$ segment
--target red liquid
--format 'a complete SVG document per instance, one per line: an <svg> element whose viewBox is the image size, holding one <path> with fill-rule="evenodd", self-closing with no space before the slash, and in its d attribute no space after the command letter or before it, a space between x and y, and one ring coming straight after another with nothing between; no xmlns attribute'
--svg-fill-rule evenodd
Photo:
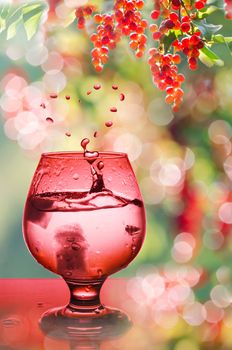
<svg viewBox="0 0 232 350"><path fill-rule="evenodd" d="M135 258L141 247L145 232L144 204L138 199L130 200L114 194L110 191L104 190L100 192L91 193L87 192L58 192L33 195L29 197L25 208L24 227L25 238L28 246L35 259L46 268L68 279L85 280L94 280L111 274L125 267Z"/></svg>

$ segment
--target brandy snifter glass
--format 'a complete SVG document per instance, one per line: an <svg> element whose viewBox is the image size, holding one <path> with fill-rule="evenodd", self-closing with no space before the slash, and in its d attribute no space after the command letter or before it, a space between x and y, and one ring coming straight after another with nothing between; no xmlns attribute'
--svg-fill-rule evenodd
<svg viewBox="0 0 232 350"><path fill-rule="evenodd" d="M145 234L145 214L144 205L134 172L126 154L110 152L100 152L91 162L87 161L82 152L59 152L42 154L30 187L25 207L23 223L23 229L25 241L29 250L38 263L42 265L47 269L61 276L68 285L70 292L70 301L67 306L47 311L42 318L42 321L48 319L52 320L59 319L67 320L74 319L81 322L88 319L90 323L97 319L107 320L113 317L122 318L126 316L118 310L105 307L101 304L99 295L102 285L108 276L126 267L137 255L142 245ZM100 165L97 170L96 164Z"/></svg>

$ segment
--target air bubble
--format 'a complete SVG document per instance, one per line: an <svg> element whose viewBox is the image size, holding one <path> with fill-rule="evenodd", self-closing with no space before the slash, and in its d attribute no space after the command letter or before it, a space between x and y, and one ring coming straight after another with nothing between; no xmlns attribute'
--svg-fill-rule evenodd
<svg viewBox="0 0 232 350"><path fill-rule="evenodd" d="M66 272L65 273L66 276L71 276L72 274L72 272L68 271Z"/></svg>
<svg viewBox="0 0 232 350"><path fill-rule="evenodd" d="M15 318L6 318L8 319L4 319L3 318L2 323L3 326L9 328L7 327L12 327L16 326L20 324L20 320Z"/></svg>
<svg viewBox="0 0 232 350"><path fill-rule="evenodd" d="M128 234L132 236L137 234L140 233L140 228L132 225L126 225L125 230L127 233L128 231Z"/></svg>
<svg viewBox="0 0 232 350"><path fill-rule="evenodd" d="M79 178L79 176L76 172L73 176L74 181L75 180L78 180Z"/></svg>
<svg viewBox="0 0 232 350"><path fill-rule="evenodd" d="M42 302L37 302L37 306L38 308L42 308L44 305L44 303Z"/></svg>
<svg viewBox="0 0 232 350"><path fill-rule="evenodd" d="M97 164L98 169L101 170L104 168L104 163L101 161L100 160Z"/></svg>
<svg viewBox="0 0 232 350"><path fill-rule="evenodd" d="M102 269L98 269L97 271L98 275L98 277L102 277L103 273Z"/></svg>
<svg viewBox="0 0 232 350"><path fill-rule="evenodd" d="M82 247L77 243L72 243L72 246L71 244L72 249L77 251L78 250Z"/></svg>
<svg viewBox="0 0 232 350"><path fill-rule="evenodd" d="M75 240L75 238L73 237L68 237L67 236L66 241L70 242L74 242Z"/></svg>

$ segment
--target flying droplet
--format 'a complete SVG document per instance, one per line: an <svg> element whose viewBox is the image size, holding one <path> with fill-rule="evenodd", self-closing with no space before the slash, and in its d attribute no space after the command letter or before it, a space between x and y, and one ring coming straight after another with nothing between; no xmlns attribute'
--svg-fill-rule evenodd
<svg viewBox="0 0 232 350"><path fill-rule="evenodd" d="M121 92L119 99L120 97L120 101L124 101L125 99L125 95L122 93Z"/></svg>
<svg viewBox="0 0 232 350"><path fill-rule="evenodd" d="M50 98L53 98L54 99L58 97L58 95L54 93L52 93L51 95L50 93Z"/></svg>
<svg viewBox="0 0 232 350"><path fill-rule="evenodd" d="M113 122L111 121L106 121L105 124L106 127L111 127L113 124Z"/></svg>
<svg viewBox="0 0 232 350"><path fill-rule="evenodd" d="M82 146L83 150L86 150L86 146L89 144L90 140L88 138L84 138L81 142L81 148Z"/></svg>
<svg viewBox="0 0 232 350"><path fill-rule="evenodd" d="M89 90L87 91L87 95L89 95L93 92L90 90Z"/></svg>
<svg viewBox="0 0 232 350"><path fill-rule="evenodd" d="M49 124L55 123L54 122L54 121L51 117L47 117L46 120Z"/></svg>
<svg viewBox="0 0 232 350"><path fill-rule="evenodd" d="M100 84L96 84L93 86L95 90L97 90L101 89L101 85Z"/></svg>
<svg viewBox="0 0 232 350"><path fill-rule="evenodd" d="M68 95L65 96L66 100L70 100L70 96Z"/></svg>
<svg viewBox="0 0 232 350"><path fill-rule="evenodd" d="M112 85L112 89L114 90L118 90L118 86L116 85Z"/></svg>
<svg viewBox="0 0 232 350"><path fill-rule="evenodd" d="M95 138L98 136L98 132L96 130L93 135Z"/></svg>
<svg viewBox="0 0 232 350"><path fill-rule="evenodd" d="M85 151L85 155L84 153L85 158L87 158L87 160L91 163L93 163L95 160L99 155L100 154L96 151L90 152L92 151Z"/></svg>
<svg viewBox="0 0 232 350"><path fill-rule="evenodd" d="M101 161L100 160L97 164L98 169L101 170L104 168L104 163Z"/></svg>
<svg viewBox="0 0 232 350"><path fill-rule="evenodd" d="M117 108L115 107L113 107L109 109L111 110L109 111L113 112L117 112Z"/></svg>
<svg viewBox="0 0 232 350"><path fill-rule="evenodd" d="M71 132L67 132L64 134L68 137L71 137Z"/></svg>
<svg viewBox="0 0 232 350"><path fill-rule="evenodd" d="M46 109L46 107L45 103L41 103L40 106L41 108Z"/></svg>

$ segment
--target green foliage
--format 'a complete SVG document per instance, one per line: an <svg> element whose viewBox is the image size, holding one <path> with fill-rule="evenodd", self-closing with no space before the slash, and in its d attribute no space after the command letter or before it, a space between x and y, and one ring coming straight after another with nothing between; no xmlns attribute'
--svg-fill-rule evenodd
<svg viewBox="0 0 232 350"><path fill-rule="evenodd" d="M29 2L23 4L18 7L13 7L9 5L5 5L0 7L0 32L6 32L7 41L12 38L16 35L18 27L22 23L24 27L28 41L34 36L38 29L39 25L41 21L41 18L44 12L47 8L47 4L44 2L38 1L40 2Z"/></svg>
<svg viewBox="0 0 232 350"><path fill-rule="evenodd" d="M214 65L221 66L225 65L224 64L223 60L218 57L209 47L205 45L200 51L200 55L199 58L203 64L204 63L206 66L210 67Z"/></svg>

